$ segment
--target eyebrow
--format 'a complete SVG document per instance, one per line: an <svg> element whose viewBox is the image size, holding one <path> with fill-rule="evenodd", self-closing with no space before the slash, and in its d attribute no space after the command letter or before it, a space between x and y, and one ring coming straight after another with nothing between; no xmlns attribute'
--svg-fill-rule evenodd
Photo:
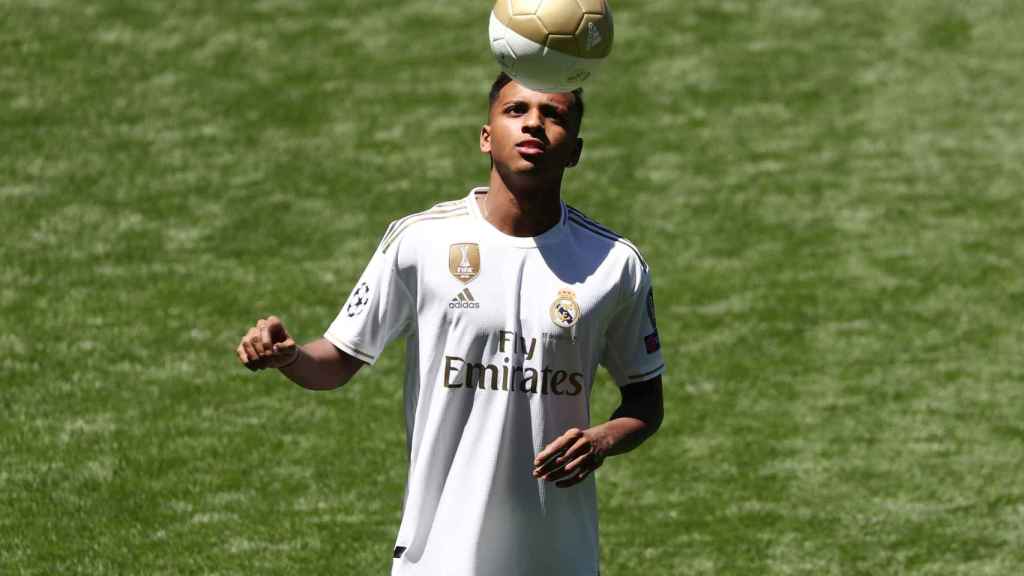
<svg viewBox="0 0 1024 576"><path fill-rule="evenodd" d="M563 114L568 114L569 108L561 105L548 102L546 102L539 105L542 110L552 110L558 113Z"/></svg>
<svg viewBox="0 0 1024 576"><path fill-rule="evenodd" d="M538 105L542 110L549 111L554 111L560 114L568 114L570 107L564 106L549 102L543 102ZM511 106L522 104L529 105L527 101L521 99L507 100L501 104L501 108L505 109Z"/></svg>

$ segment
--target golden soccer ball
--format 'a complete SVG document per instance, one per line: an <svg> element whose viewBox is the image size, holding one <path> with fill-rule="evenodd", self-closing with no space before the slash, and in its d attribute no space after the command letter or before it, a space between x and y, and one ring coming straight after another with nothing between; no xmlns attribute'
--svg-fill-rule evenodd
<svg viewBox="0 0 1024 576"><path fill-rule="evenodd" d="M613 39L612 15L606 0L497 0L491 13L489 31L491 51L504 71L519 82L532 89L547 92L566 92L577 88L590 78L611 50Z"/></svg>

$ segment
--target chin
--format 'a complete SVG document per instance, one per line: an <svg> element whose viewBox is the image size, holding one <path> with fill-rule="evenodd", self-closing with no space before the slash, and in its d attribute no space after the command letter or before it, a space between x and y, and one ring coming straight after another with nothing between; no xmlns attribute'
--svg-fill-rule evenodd
<svg viewBox="0 0 1024 576"><path fill-rule="evenodd" d="M550 157L540 157L533 159L526 158L519 156L510 165L520 168L524 171L535 172L550 172L555 171L554 159Z"/></svg>
<svg viewBox="0 0 1024 576"><path fill-rule="evenodd" d="M520 169L514 169L513 173L519 177L528 178L538 181L546 181L551 179L556 176L557 171L544 167L531 165Z"/></svg>
<svg viewBox="0 0 1024 576"><path fill-rule="evenodd" d="M533 162L518 156L512 161L505 164L498 171L512 177L543 182L559 178L562 170L556 168L547 163Z"/></svg>

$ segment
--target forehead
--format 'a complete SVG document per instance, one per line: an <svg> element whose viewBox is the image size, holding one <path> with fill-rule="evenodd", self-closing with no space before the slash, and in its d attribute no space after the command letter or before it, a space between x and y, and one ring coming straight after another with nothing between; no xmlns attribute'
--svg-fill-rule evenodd
<svg viewBox="0 0 1024 576"><path fill-rule="evenodd" d="M548 93L532 90L514 81L504 85L498 95L496 104L501 104L514 101L522 101L534 104L549 104L568 109L572 107L575 97L572 93Z"/></svg>

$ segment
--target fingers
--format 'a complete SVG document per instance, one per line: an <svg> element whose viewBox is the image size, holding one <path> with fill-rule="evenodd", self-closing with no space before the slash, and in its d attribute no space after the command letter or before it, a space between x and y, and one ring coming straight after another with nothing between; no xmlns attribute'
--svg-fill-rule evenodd
<svg viewBox="0 0 1024 576"><path fill-rule="evenodd" d="M581 430L573 428L552 442L541 451L535 460L534 477L553 482L559 487L569 487L582 481L603 463L603 457L599 454L593 441Z"/></svg>
<svg viewBox="0 0 1024 576"><path fill-rule="evenodd" d="M595 466L583 468L579 469L575 474L571 475L567 478L555 482L556 487L564 488L572 486L581 482L594 470L601 465L599 461Z"/></svg>
<svg viewBox="0 0 1024 576"><path fill-rule="evenodd" d="M547 477L547 481L554 481L556 486L563 488L572 486L581 482L595 470L603 464L603 458L591 446L586 453L578 457L568 464L562 469Z"/></svg>
<svg viewBox="0 0 1024 576"><path fill-rule="evenodd" d="M570 475L593 455L594 450L588 438L584 437L580 437L566 452L563 458L566 463L562 469L549 475L549 479L553 480Z"/></svg>
<svg viewBox="0 0 1024 576"><path fill-rule="evenodd" d="M268 354L273 352L273 342L271 338L270 324L266 321L261 321L257 324L260 326L260 341L264 349Z"/></svg>
<svg viewBox="0 0 1024 576"><path fill-rule="evenodd" d="M557 481L571 476L579 472L579 468L588 466L593 459L594 453L594 449L587 437L580 437L571 447L566 450L565 454L561 457L562 465L545 475L545 479L551 481Z"/></svg>
<svg viewBox="0 0 1024 576"><path fill-rule="evenodd" d="M534 476L539 477L543 476L555 468L562 464L565 460L560 460L565 451L577 440L582 436L582 431L576 428L572 428L548 444L534 459Z"/></svg>
<svg viewBox="0 0 1024 576"><path fill-rule="evenodd" d="M534 463L538 467L541 463L549 458L556 452L563 449L575 441L582 435L582 431L577 428L571 428L548 444L536 457Z"/></svg>
<svg viewBox="0 0 1024 576"><path fill-rule="evenodd" d="M236 350L236 353L241 363L247 368L252 371L256 371L266 367L265 361L259 358L253 358L251 354L245 351L244 347L240 345Z"/></svg>
<svg viewBox="0 0 1024 576"><path fill-rule="evenodd" d="M252 345L261 358L268 355L270 351L270 346L269 341L265 346L263 336L266 331L266 321L262 319L257 321L256 327L250 330L249 334L247 335Z"/></svg>
<svg viewBox="0 0 1024 576"><path fill-rule="evenodd" d="M240 362L248 368L254 371L269 367L276 367L294 358L297 351L297 346L294 340L289 337L280 319L275 316L271 316L258 320L255 326L251 327L242 338L240 343L236 350L236 354Z"/></svg>
<svg viewBox="0 0 1024 576"><path fill-rule="evenodd" d="M535 465L533 475L537 478L548 478L550 474L562 469L567 462L564 456L569 447L563 445L560 449L550 453L539 465Z"/></svg>
<svg viewBox="0 0 1024 576"><path fill-rule="evenodd" d="M256 331L255 327L250 329L243 338L241 344L246 354L248 362L252 362L257 360L261 357L254 343Z"/></svg>
<svg viewBox="0 0 1024 576"><path fill-rule="evenodd" d="M256 368L252 365L251 365L247 354L242 344L240 344L236 350L236 354L242 364L246 366L250 371L256 371Z"/></svg>
<svg viewBox="0 0 1024 576"><path fill-rule="evenodd" d="M240 361L250 370L255 371L263 368L264 364L252 343L252 336L255 329L251 329L242 339L236 350L236 353Z"/></svg>

